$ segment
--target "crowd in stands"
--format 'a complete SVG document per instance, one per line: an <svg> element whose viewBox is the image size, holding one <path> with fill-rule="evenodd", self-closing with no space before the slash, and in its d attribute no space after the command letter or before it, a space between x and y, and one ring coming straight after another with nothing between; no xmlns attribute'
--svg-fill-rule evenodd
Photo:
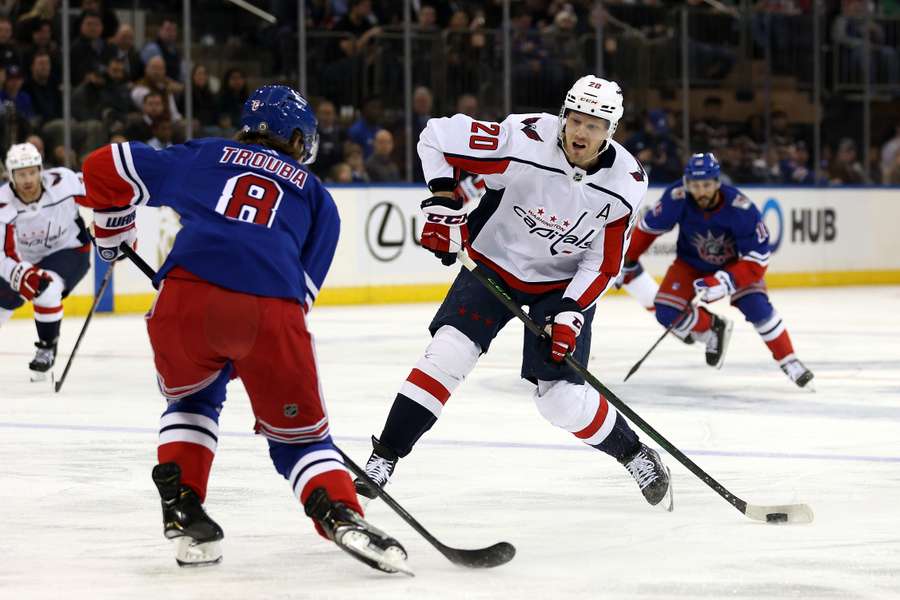
<svg viewBox="0 0 900 600"><path fill-rule="evenodd" d="M148 15L148 41L137 47L132 25L118 20L115 9L131 9L131 1L73 0L71 65L72 155L65 156L62 91L61 20L59 0L0 0L0 146L28 139L43 149L47 165L78 164L90 151L110 141L140 140L160 149L193 136L232 136L251 86L264 81L296 82L296 0L279 0L257 3L277 16L277 25L249 26L238 18L200 19L194 37L210 44L234 44L266 64L260 73L247 74L239 61L195 62L190 73L184 72L179 17L180 1L154 0L139 3ZM870 165L863 165L859 133L824 123L820 165L813 165L812 125L789 121L788 112L775 105L768 120L758 114L736 121L726 109L736 94L722 82L733 75L739 61L728 9L743 3L724 1L718 10L702 0L684 3L699 12L689 42L690 78L727 90L705 98L683 137L682 115L670 108L629 109L616 137L646 165L653 183L666 183L678 178L688 150L717 152L727 178L738 183L817 184L900 183L900 116L873 129ZM307 0L310 96L320 123L320 150L312 169L324 180L341 183L392 182L407 179L401 37L402 3L390 0ZM633 64L628 62L627 40L636 38L668 55L679 55L672 19L657 18L674 4L659 1L519 0L512 3L511 48L514 111L556 111L565 89L596 60L596 46L580 41L603 25L602 56L607 77L618 79L632 99L640 95L628 87ZM502 119L502 0L424 0L413 2L412 133L413 144L429 118L460 112L482 120ZM896 30L863 18L864 0L829 0L824 3L831 42L847 49L847 69L863 69L862 39L872 58L870 82L890 87L900 85ZM766 42L772 44L774 74L806 69L800 64L782 64L776 56L800 56L792 44L805 43L805 29L790 18L811 14L813 0L756 0L749 30L756 54ZM900 16L900 0L883 0L869 5L882 17ZM186 123L185 83L192 82L192 123ZM197 10L209 15L224 13L208 0L197 0ZM672 65L662 61L645 67L653 78ZM422 171L413 148L412 180L423 181ZM436 60L442 65L441 77L434 76Z"/></svg>

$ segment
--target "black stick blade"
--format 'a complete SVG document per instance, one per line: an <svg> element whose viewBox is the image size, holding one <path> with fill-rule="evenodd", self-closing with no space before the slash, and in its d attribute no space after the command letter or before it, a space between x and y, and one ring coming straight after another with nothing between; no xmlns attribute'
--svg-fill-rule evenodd
<svg viewBox="0 0 900 600"><path fill-rule="evenodd" d="M503 565L511 561L516 553L515 547L507 542L500 542L486 548L469 550L465 549L458 549L445 546L439 549L446 558L455 564L470 568L491 568Z"/></svg>

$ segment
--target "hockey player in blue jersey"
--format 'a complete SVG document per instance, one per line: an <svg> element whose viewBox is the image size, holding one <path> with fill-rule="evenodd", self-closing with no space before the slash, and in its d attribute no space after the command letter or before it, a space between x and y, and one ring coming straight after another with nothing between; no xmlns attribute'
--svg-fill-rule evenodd
<svg viewBox="0 0 900 600"><path fill-rule="evenodd" d="M207 482L217 445L218 423L228 381L239 376L247 391L256 420L255 431L267 439L272 462L290 484L320 533L369 566L386 572L407 571L403 546L365 521L347 470L333 444L306 317L329 269L338 239L339 217L331 196L305 166L314 160L318 143L317 122L304 97L286 86L265 86L256 90L244 104L240 131L234 140L203 139L157 151L141 143L111 144L92 153L84 164L85 204L94 209L94 231L99 252L105 260L118 260L120 243L134 244L136 206L169 206L180 214L182 227L155 281L160 291L146 319L160 388L169 405L160 420L158 463L151 475L161 495L165 537L179 539L177 559L182 566L215 563L221 559L222 529L203 511Z"/></svg>
<svg viewBox="0 0 900 600"><path fill-rule="evenodd" d="M769 235L756 206L735 187L719 183L720 165L712 153L694 154L685 169L683 180L669 186L654 207L645 213L633 235L626 255L620 283L629 284L643 273L639 258L658 236L678 226L677 258L668 270L655 298L655 316L665 328L678 321L672 332L685 341L697 340L706 344L706 363L717 368L722 367L733 323L703 307L691 304L695 295L704 302L711 303L728 296L759 334L786 375L801 388L813 380L813 374L797 358L784 323L770 302L764 278L770 256Z"/></svg>

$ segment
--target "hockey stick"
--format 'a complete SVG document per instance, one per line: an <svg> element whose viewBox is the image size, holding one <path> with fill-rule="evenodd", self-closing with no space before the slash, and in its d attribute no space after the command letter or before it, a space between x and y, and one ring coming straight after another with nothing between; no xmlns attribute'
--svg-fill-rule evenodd
<svg viewBox="0 0 900 600"><path fill-rule="evenodd" d="M625 416L702 481L716 492L740 512L754 520L770 523L810 523L813 519L812 508L805 504L777 505L762 506L750 504L735 495L702 469L638 415L567 352L565 362L599 392ZM524 323L525 327L535 335L541 337L546 335L542 328L529 317L507 292L503 285L490 276L477 269L477 266L465 252L461 251L457 255L465 267L509 310Z"/></svg>
<svg viewBox="0 0 900 600"><path fill-rule="evenodd" d="M111 279L113 271L113 265L110 265L102 280L101 285L95 297L91 307L66 364L60 379L54 383L54 387L55 393L58 393L63 385L83 337L102 297Z"/></svg>
<svg viewBox="0 0 900 600"><path fill-rule="evenodd" d="M450 561L458 565L473 568L489 568L499 566L508 562L515 556L516 550L509 542L500 542L488 547L479 549L461 549L450 547L442 543L429 532L398 503L389 495L369 478L366 473L339 448L335 446L336 450L342 457L345 463L357 476L370 485L384 502L408 524ZM156 274L152 267L143 260L131 247L124 243L119 248L138 268L152 280Z"/></svg>
<svg viewBox="0 0 900 600"><path fill-rule="evenodd" d="M627 382L630 377L637 371L645 360L662 341L681 321L687 317L694 308L694 304L690 303L665 330L661 336L656 341L640 359L633 365L624 379L623 382Z"/></svg>

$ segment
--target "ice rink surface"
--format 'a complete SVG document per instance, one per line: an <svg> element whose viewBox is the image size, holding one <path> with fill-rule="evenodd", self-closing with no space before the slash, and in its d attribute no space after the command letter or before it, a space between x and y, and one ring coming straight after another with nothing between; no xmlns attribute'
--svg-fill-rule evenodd
<svg viewBox="0 0 900 600"><path fill-rule="evenodd" d="M0 598L239 599L641 598L900 598L900 287L775 290L772 301L785 319L799 355L815 373L816 394L797 389L782 375L749 323L737 322L723 370L706 368L700 349L667 338L627 385L621 378L662 331L631 298L604 298L595 321L591 371L656 428L736 494L755 504L809 502L817 517L812 525L776 526L749 521L670 457L675 489L675 511L669 514L647 506L630 476L618 463L542 420L531 399L531 386L518 378L522 326L512 322L447 405L440 421L400 466L389 492L438 537L453 547L480 547L506 539L519 549L514 561L495 570L473 571L452 566L382 503L370 504L369 519L405 543L416 578L384 575L366 568L316 536L288 487L270 464L264 440L251 435L252 415L240 382L230 384L206 508L225 530L223 564L200 570L179 569L161 532L158 498L149 476L155 458L157 417L164 405L157 393L149 346L141 317L98 317L92 323L61 394L26 380L35 326L18 319L0 329ZM311 320L336 441L361 464L369 456L369 435L379 433L396 390L422 352L434 305L314 309ZM55 372L61 373L83 319L66 319ZM713 308L738 320L738 312L720 303Z"/></svg>

